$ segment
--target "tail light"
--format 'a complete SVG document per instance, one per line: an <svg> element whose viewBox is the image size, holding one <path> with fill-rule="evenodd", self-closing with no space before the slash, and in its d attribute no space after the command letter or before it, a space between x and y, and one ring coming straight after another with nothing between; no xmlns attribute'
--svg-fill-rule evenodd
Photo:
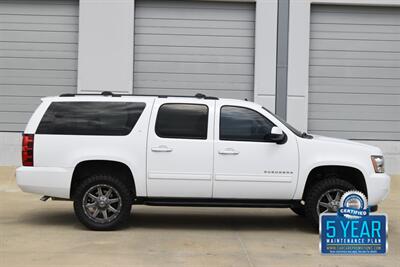
<svg viewBox="0 0 400 267"><path fill-rule="evenodd" d="M23 135L22 146L22 160L23 166L33 166L34 145L34 135L32 134L25 134Z"/></svg>

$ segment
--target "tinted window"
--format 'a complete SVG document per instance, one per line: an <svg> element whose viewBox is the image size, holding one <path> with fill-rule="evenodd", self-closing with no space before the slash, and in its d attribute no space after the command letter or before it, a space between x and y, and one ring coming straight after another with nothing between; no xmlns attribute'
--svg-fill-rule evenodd
<svg viewBox="0 0 400 267"><path fill-rule="evenodd" d="M155 129L156 133L159 137L170 138L197 139L207 139L208 115L208 108L206 105L190 104L164 104L159 109L157 117Z"/></svg>
<svg viewBox="0 0 400 267"><path fill-rule="evenodd" d="M305 133L303 133L295 128L295 127L290 124L279 116L269 111L267 108L263 107L263 109L267 111L267 112L273 116L288 128L295 134L300 137L305 138L313 138L312 136Z"/></svg>
<svg viewBox="0 0 400 267"><path fill-rule="evenodd" d="M220 121L220 140L243 141L248 141L263 142L268 141L268 133L270 133L272 128L275 125L259 113L253 110L241 107L229 106L225 106L221 108Z"/></svg>
<svg viewBox="0 0 400 267"><path fill-rule="evenodd" d="M119 102L53 102L49 107L41 121L37 130L37 134L52 134L75 135L125 135L129 134L136 123L145 107L145 103Z"/></svg>

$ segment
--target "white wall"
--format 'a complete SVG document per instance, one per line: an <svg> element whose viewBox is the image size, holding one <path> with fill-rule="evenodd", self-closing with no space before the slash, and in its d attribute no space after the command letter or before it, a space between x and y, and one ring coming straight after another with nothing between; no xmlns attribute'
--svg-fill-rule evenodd
<svg viewBox="0 0 400 267"><path fill-rule="evenodd" d="M272 111L275 111L276 79L276 50L277 22L277 4L278 0L258 0L256 3L256 22L255 45L254 94L254 101L266 107Z"/></svg>
<svg viewBox="0 0 400 267"><path fill-rule="evenodd" d="M308 1L290 0L289 21L288 71L288 91L287 114L287 121L299 129L305 131L307 127L308 99L308 79L309 71L308 67L309 57L309 40L310 8L310 4Z"/></svg>
<svg viewBox="0 0 400 267"><path fill-rule="evenodd" d="M0 132L0 166L20 166L21 164L21 152L22 138L22 134L20 133L14 133Z"/></svg>
<svg viewBox="0 0 400 267"><path fill-rule="evenodd" d="M79 15L79 41L78 64L78 92L92 92L111 91L119 93L132 93L133 83L133 60L134 30L134 0L80 0Z"/></svg>

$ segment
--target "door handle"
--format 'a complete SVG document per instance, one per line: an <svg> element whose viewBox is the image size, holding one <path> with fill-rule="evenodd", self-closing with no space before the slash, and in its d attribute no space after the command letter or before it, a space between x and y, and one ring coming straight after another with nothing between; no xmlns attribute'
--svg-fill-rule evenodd
<svg viewBox="0 0 400 267"><path fill-rule="evenodd" d="M172 152L173 149L166 146L157 146L159 147L154 147L150 149L154 152Z"/></svg>
<svg viewBox="0 0 400 267"><path fill-rule="evenodd" d="M240 152L233 149L226 149L224 150L220 150L218 153L222 155L238 155L239 153Z"/></svg>

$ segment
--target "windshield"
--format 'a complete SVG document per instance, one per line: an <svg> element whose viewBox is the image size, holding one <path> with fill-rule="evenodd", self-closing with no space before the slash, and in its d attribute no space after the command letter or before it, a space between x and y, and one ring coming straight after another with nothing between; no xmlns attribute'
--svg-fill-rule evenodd
<svg viewBox="0 0 400 267"><path fill-rule="evenodd" d="M302 132L298 130L287 122L277 115L269 111L267 108L263 107L261 107L278 120L283 124L296 135L300 137L304 137L303 136Z"/></svg>

